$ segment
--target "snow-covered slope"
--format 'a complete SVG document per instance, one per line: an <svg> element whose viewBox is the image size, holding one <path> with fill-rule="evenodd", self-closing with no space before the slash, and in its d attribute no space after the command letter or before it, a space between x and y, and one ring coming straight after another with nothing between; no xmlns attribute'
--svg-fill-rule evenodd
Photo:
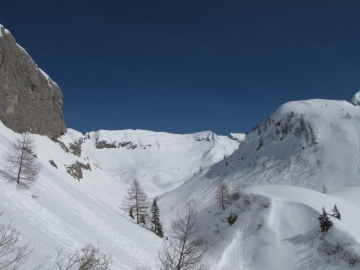
<svg viewBox="0 0 360 270"><path fill-rule="evenodd" d="M209 132L181 135L134 130L92 132L84 135L74 130L70 130L55 142L46 137L34 135L37 146L36 153L42 167L39 179L30 189L18 189L8 176L4 163L0 163L0 210L6 210L0 220L6 222L7 217L12 217L20 230L22 243L30 240L37 245L27 264L28 270L45 261L45 268L53 265L46 255L55 256L55 247L71 252L90 242L99 242L102 250L113 255L114 261L113 269L157 269L156 260L162 240L146 229L133 223L119 207L131 181L136 177L150 197L160 195L159 204L166 237L170 235L169 226L171 220L186 198L194 199L198 207L198 232L204 235L209 244L208 259L213 269L347 269L350 261L360 261L359 253L360 232L357 218L360 214L359 155L360 117L359 108L344 101L311 100L286 103L247 136L240 134L232 134L226 137ZM330 213L335 203L343 216L341 220L332 219L335 226L325 235L319 234L318 218L323 206ZM231 193L238 192L241 196L223 211L214 200L215 188L222 181L228 185ZM0 155L10 149L9 144L18 135L0 124ZM239 215L237 220L231 227L226 221L231 212ZM77 165L81 167L82 179L79 174ZM328 193L321 193L324 185ZM68 172L79 178L75 179Z"/></svg>
<svg viewBox="0 0 360 270"><path fill-rule="evenodd" d="M165 191L173 190L202 169L210 166L218 162L234 152L239 146L241 139L235 140L229 138L225 136L219 136L209 131L183 135L165 133L140 130L100 131L87 133L85 136L73 130L69 130L68 134L60 138L68 147L72 143L81 141L81 156L88 157L95 161L102 169L110 173L111 176L117 179L121 182L129 183L136 178L151 197L162 194ZM242 134L237 134L240 138Z"/></svg>
<svg viewBox="0 0 360 270"><path fill-rule="evenodd" d="M70 253L90 242L94 244L99 242L101 250L113 256L114 262L112 269L157 269L156 264L157 253L162 241L153 233L144 228L133 223L119 207L122 202L130 181L137 177L150 197L161 194L166 190L183 182L202 166L206 168L238 148L239 142L208 132L185 135L179 135L141 131L99 131L84 135L74 130L69 130L67 134L53 141L43 136L33 135L37 146L35 151L42 168L39 178L30 189L18 189L15 182L10 180L4 162L0 163L0 211L5 210L0 219L2 223L6 223L8 218L13 218L14 223L21 233L21 242L30 241L36 246L26 265L28 270L44 262L46 267L54 266L46 255L55 256L58 248ZM18 135L0 123L0 156L10 149L10 144ZM97 149L96 144L105 140L110 144L116 142L131 142L126 147ZM82 163L82 178L76 180L68 172L77 172L69 167Z"/></svg>
<svg viewBox="0 0 360 270"><path fill-rule="evenodd" d="M37 146L36 154L42 166L41 174L37 181L29 190L17 188L15 183L9 179L3 161L0 166L0 209L5 211L0 220L5 224L8 218L13 218L14 223L21 233L21 239L24 243L29 240L35 245L35 250L31 255L26 265L28 270L45 261L45 269L54 264L45 256L49 255L54 257L56 253L55 248L63 249L67 253L71 253L90 242L94 244L99 242L101 250L114 256L114 269L133 269L148 266L154 270L157 250L162 241L152 233L140 226L136 226L124 216L119 207L127 186L113 178L106 172L94 166L91 160L80 158L66 152L56 143L43 136L34 135ZM84 178L79 182L68 174L65 167L76 162L90 162L92 171L83 170ZM14 141L16 134L0 123L0 146L1 156L9 147L9 143ZM53 167L48 160L53 160L58 168ZM143 259L138 261L139 256Z"/></svg>
<svg viewBox="0 0 360 270"><path fill-rule="evenodd" d="M356 186L360 185L359 171L360 167L360 109L345 101L321 100L310 100L285 103L275 113L265 120L250 133L239 150L227 159L217 164L205 176L212 179L220 176L236 180L235 182L242 187L257 185L279 184L300 186L320 191L324 185L330 191L346 186Z"/></svg>
<svg viewBox="0 0 360 270"><path fill-rule="evenodd" d="M277 111L258 126L247 136L241 148L229 157L197 175L178 188L160 197L159 203L168 219L172 210L177 210L179 203L178 198L192 198L197 200L199 209L199 224L211 245L209 254L213 269L346 269L348 264L343 253L359 252L360 231L357 226L358 220L359 204L356 200L360 195L359 152L360 122L360 109L344 101L318 100L288 102L280 107ZM323 206L330 212L335 203L344 214L342 221L334 220L334 227L325 239L320 239L319 228L317 219ZM243 197L237 202L233 201L231 206L223 212L214 199L216 187L222 181L227 184L232 193L237 192ZM325 242L340 243L352 250L330 256L321 250ZM239 214L238 221L231 227L225 219L231 212ZM327 190L327 194L321 193L324 186Z"/></svg>

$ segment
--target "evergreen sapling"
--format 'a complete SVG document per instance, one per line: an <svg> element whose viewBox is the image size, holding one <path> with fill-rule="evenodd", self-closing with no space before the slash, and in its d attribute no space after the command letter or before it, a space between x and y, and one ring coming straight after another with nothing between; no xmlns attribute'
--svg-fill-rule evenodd
<svg viewBox="0 0 360 270"><path fill-rule="evenodd" d="M338 219L341 220L341 215L336 205L337 204L334 204L334 208L332 209L333 213L332 215L333 217Z"/></svg>
<svg viewBox="0 0 360 270"><path fill-rule="evenodd" d="M160 237L163 237L163 234L162 225L160 221L160 212L159 208L157 204L157 198L155 198L151 207L152 219L151 218L152 227L152 231L157 235Z"/></svg>
<svg viewBox="0 0 360 270"><path fill-rule="evenodd" d="M333 225L333 224L325 210L324 206L323 209L322 207L323 212L318 219L319 221L319 225L321 229L321 232L327 232Z"/></svg>

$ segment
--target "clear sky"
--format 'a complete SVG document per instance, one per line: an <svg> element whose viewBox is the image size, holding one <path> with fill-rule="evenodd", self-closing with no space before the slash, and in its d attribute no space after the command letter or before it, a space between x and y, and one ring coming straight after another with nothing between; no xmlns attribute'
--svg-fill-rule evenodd
<svg viewBox="0 0 360 270"><path fill-rule="evenodd" d="M151 0L136 1L94 0L12 0L2 2L0 6L0 24L11 31L18 43L27 50L34 60L60 87L64 95L63 110L66 126L84 132L97 130L140 129L178 133L191 133L210 129L218 134L226 135L232 132L246 132L267 117L282 104L288 101L321 98L326 99L349 100L360 88L360 1L305 0L299 1L213 0L165 0L161 1Z"/></svg>

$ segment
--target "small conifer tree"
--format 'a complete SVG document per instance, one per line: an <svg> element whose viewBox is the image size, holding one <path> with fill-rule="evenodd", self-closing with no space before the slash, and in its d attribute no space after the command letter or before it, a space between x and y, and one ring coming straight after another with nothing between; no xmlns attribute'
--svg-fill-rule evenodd
<svg viewBox="0 0 360 270"><path fill-rule="evenodd" d="M334 208L332 209L333 213L332 215L333 217L338 219L341 220L341 215L336 205L337 204L334 204Z"/></svg>
<svg viewBox="0 0 360 270"><path fill-rule="evenodd" d="M152 217L151 221L152 225L152 229L156 235L160 236L158 237L163 237L163 234L162 225L160 221L160 212L159 208L157 204L157 198L154 198L154 200L151 209Z"/></svg>
<svg viewBox="0 0 360 270"><path fill-rule="evenodd" d="M232 212L231 212L229 216L227 217L226 217L229 224L229 225L233 225L237 219L237 214Z"/></svg>
<svg viewBox="0 0 360 270"><path fill-rule="evenodd" d="M318 221L319 219L319 225L321 229L321 232L327 232L333 225L333 224L325 210L324 206L322 209L323 213L319 216Z"/></svg>

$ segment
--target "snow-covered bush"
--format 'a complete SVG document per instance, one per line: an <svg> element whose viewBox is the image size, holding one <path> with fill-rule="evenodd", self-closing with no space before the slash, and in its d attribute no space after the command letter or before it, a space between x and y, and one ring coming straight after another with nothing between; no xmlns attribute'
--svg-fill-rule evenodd
<svg viewBox="0 0 360 270"><path fill-rule="evenodd" d="M239 200L241 196L239 192L235 192L230 195L230 200L233 201L238 201Z"/></svg>
<svg viewBox="0 0 360 270"><path fill-rule="evenodd" d="M360 256L358 252L357 251L358 249L351 239L331 239L329 236L328 239L323 238L319 245L318 250L328 255L333 257L337 257L345 261L350 265L348 266L353 266L359 264L360 262Z"/></svg>
<svg viewBox="0 0 360 270"><path fill-rule="evenodd" d="M226 218L229 224L229 225L233 225L237 219L237 214L232 212L231 212L229 216Z"/></svg>
<svg viewBox="0 0 360 270"><path fill-rule="evenodd" d="M54 261L56 265L59 270L85 269L100 270L105 270L109 269L112 264L113 260L112 261L112 256L105 253L100 250L99 246L95 246L90 243L78 250L72 254L63 254L62 250L57 250L57 256Z"/></svg>
<svg viewBox="0 0 360 270"><path fill-rule="evenodd" d="M319 219L319 225L322 233L323 232L327 232L332 226L333 228L333 224L329 217L327 212L326 211L324 207L322 209L323 213L319 216L318 221Z"/></svg>

